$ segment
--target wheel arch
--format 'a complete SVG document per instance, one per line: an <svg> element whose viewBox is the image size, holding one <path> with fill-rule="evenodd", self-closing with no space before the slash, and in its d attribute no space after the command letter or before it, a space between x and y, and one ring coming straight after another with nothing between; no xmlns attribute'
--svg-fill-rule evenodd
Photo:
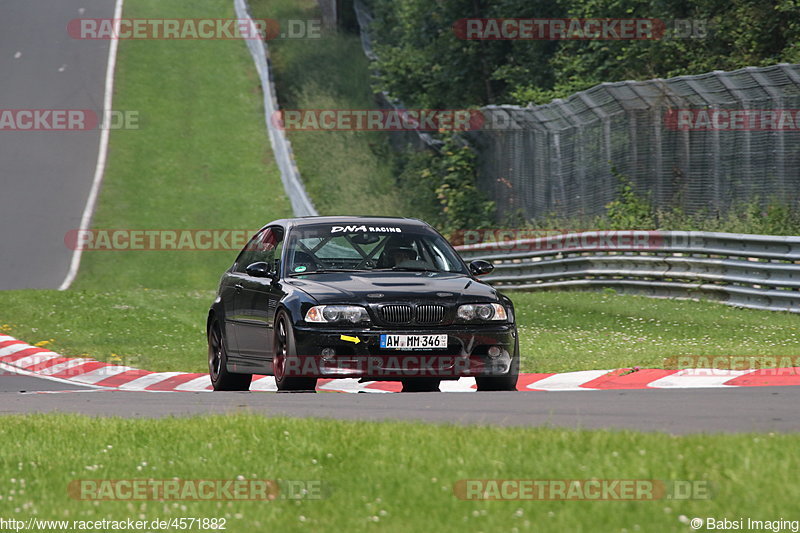
<svg viewBox="0 0 800 533"><path fill-rule="evenodd" d="M302 322L308 309L318 303L311 296L304 292L299 290L295 290L290 292L278 301L273 318L273 324L277 321L278 316L282 311L288 315L290 323L293 326L300 322Z"/></svg>
<svg viewBox="0 0 800 533"><path fill-rule="evenodd" d="M207 316L206 325L206 333L208 334L210 330L211 325L214 320L220 320L224 321L224 311L222 308L221 300L218 297L214 302L210 308ZM219 326L224 329L222 324Z"/></svg>

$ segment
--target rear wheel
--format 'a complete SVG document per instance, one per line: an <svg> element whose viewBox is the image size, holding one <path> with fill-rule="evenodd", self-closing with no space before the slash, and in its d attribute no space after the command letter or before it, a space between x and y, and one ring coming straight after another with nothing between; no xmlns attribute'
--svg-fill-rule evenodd
<svg viewBox="0 0 800 533"><path fill-rule="evenodd" d="M478 391L516 391L516 385L518 380L519 370L519 342L517 337L515 345L515 352L512 356L511 364L508 371L505 375L497 376L492 376L476 377L476 383Z"/></svg>
<svg viewBox="0 0 800 533"><path fill-rule="evenodd" d="M227 352L219 323L214 321L209 328L208 337L208 347L209 373L214 391L248 391L252 378L252 374L241 374L228 372L227 367Z"/></svg>
<svg viewBox="0 0 800 533"><path fill-rule="evenodd" d="M314 391L316 387L317 378L309 377L304 377L286 376L287 361L291 361L297 357L295 340L293 330L285 313L281 312L276 319L275 336L275 352L273 362L273 368L277 389L283 391Z"/></svg>
<svg viewBox="0 0 800 533"><path fill-rule="evenodd" d="M402 380L403 385L402 392L439 392L439 389L441 380L434 378L410 378Z"/></svg>

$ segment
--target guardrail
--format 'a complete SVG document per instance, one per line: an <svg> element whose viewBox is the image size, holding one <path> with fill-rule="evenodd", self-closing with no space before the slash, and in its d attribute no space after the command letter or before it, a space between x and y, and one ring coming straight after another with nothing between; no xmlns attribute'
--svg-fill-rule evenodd
<svg viewBox="0 0 800 533"><path fill-rule="evenodd" d="M493 263L496 269L484 279L500 290L599 289L607 288L654 297L708 299L734 306L768 310L800 312L800 237L704 232L618 231L596 231L555 235L546 237L458 246L457 250L466 260L483 259Z"/></svg>

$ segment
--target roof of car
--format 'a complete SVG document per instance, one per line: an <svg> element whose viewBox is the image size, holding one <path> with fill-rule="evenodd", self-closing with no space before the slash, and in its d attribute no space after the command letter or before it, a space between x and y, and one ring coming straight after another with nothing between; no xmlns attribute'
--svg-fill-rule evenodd
<svg viewBox="0 0 800 533"><path fill-rule="evenodd" d="M278 225L286 227L291 226L296 226L320 224L346 224L351 225L355 224L374 225L400 224L405 225L423 226L428 227L428 224L418 219L402 217L364 216L309 216L305 217L300 217L275 220L265 225L264 227Z"/></svg>

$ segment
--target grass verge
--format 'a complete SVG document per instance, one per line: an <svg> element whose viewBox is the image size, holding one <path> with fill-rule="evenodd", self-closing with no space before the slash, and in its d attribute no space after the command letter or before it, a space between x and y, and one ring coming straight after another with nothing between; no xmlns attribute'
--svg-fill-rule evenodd
<svg viewBox="0 0 800 533"><path fill-rule="evenodd" d="M0 323L0 331L12 335L31 344L36 344L69 357L88 357L147 370L170 371L207 371L205 335L205 319L214 296L213 291L127 289L112 291L85 291L81 290L57 291L0 291L1 312L10 322Z"/></svg>
<svg viewBox="0 0 800 533"><path fill-rule="evenodd" d="M304 183L320 214L343 215L368 215L413 216L418 213L408 193L398 187L392 172L392 157L386 133L349 131L299 131L288 133ZM278 95L282 109L373 109L377 106L370 86L369 66L357 34L324 32L320 39L277 39L269 43ZM281 21L315 19L320 17L316 0L250 0L254 17L277 19Z"/></svg>
<svg viewBox="0 0 800 533"><path fill-rule="evenodd" d="M672 436L626 432L443 426L409 423L376 423L305 419L268 418L245 414L212 417L129 420L62 415L5 416L0 431L0 447L6 451L0 482L0 516L79 520L168 519L178 517L223 517L228 531L585 531L688 531L687 517L778 519L795 507L800 494L796 480L798 435L716 435ZM321 483L323 499L259 502L78 501L68 497L68 483L78 479L237 479L303 480ZM711 499L635 501L464 501L454 496L453 485L461 479L634 479L705 482Z"/></svg>
<svg viewBox="0 0 800 533"><path fill-rule="evenodd" d="M569 292L535 293L511 293L516 308L520 332L523 372L555 372L633 367L664 367L664 359L680 355L800 356L800 327L794 314L731 308L717 303L650 299L642 296ZM0 330L31 343L48 342L47 347L70 357L88 353L100 360L117 362L121 359L132 366L155 371L206 371L204 321L214 291L130 290L110 291L0 291Z"/></svg>
<svg viewBox="0 0 800 533"><path fill-rule="evenodd" d="M800 326L796 314L736 308L712 302L657 299L641 296L578 292L508 292L514 302L520 329L521 350L525 357L522 369L550 372L631 367L664 368L664 359L681 355L800 356Z"/></svg>
<svg viewBox="0 0 800 533"><path fill-rule="evenodd" d="M255 231L270 220L291 215L264 126L262 93L253 62L243 41L235 40L127 40L120 42L115 84L114 109L137 110L140 117L140 129L114 131L110 138L108 166L92 227L100 229L207 229ZM229 266L239 249L227 251L94 251L84 253L75 289L161 288L213 288L223 270ZM194 0L166 3L156 0L130 0L125 3L125 17L146 19L171 18L225 18L234 16L231 2L220 0Z"/></svg>

